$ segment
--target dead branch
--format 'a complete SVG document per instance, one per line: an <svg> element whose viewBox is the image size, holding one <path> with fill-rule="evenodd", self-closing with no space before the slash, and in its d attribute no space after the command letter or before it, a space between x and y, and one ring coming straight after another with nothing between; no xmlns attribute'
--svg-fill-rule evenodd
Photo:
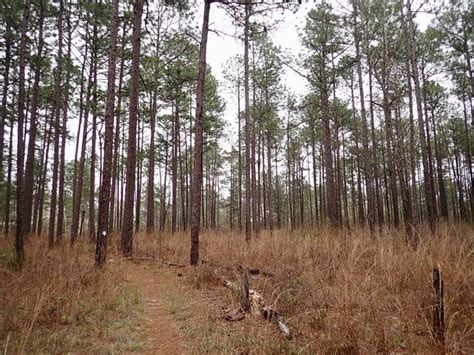
<svg viewBox="0 0 474 355"><path fill-rule="evenodd" d="M132 261L152 261L159 262L166 265L174 267L182 268L186 267L186 265L170 262L160 259L152 257L134 257L129 259Z"/></svg>

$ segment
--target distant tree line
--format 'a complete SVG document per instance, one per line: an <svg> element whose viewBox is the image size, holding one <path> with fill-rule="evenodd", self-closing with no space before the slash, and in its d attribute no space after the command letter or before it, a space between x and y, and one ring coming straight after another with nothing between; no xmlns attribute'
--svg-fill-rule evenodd
<svg viewBox="0 0 474 355"><path fill-rule="evenodd" d="M24 259L24 242L29 234L45 235L51 248L67 237L71 246L82 236L97 244L96 262L100 267L105 262L108 238L112 235L120 236L123 255L132 255L133 236L135 232L192 231L196 253L200 228L226 227L244 231L248 241L263 229L367 226L372 235L386 227L404 228L409 242L416 246L419 227L426 222L434 234L439 221L472 223L474 217L473 132L474 127L472 52L473 9L464 1L454 0L439 4L424 3L422 10L408 0L352 0L339 10L324 2L308 11L300 38L305 51L289 56L273 43L270 37L272 12L287 4L245 1L233 2L204 0L203 26L200 35L191 26L196 10L187 1L127 2L25 0L2 2L0 32L2 40L0 135L0 219L4 235L15 234L15 246L18 263ZM225 8L237 29L242 55L230 59L224 70L226 81L219 83L206 62L206 47L212 3ZM303 98L291 93L284 83L284 71L290 71L307 82L308 92ZM228 99L237 102L237 113L231 130L222 117ZM416 19L420 10L432 12L433 21L421 32ZM198 263L198 253L190 261Z"/></svg>

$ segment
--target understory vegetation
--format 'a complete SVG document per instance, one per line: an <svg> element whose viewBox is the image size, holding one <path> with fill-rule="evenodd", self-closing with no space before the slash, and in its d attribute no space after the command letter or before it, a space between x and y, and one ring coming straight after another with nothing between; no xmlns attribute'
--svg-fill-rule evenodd
<svg viewBox="0 0 474 355"><path fill-rule="evenodd" d="M244 243L242 234L226 230L204 231L201 241L202 264L196 267L174 267L158 262L163 260L176 264L188 264L189 237L183 233L152 235L139 234L135 238L135 262L153 263L151 271L158 269L157 282L161 282L160 270L177 273L176 283L166 284L165 303L184 342L184 350L190 353L376 353L411 352L434 353L440 350L432 338L432 318L433 294L431 274L433 267L439 267L443 273L445 289L446 335L445 351L451 353L470 353L474 347L472 316L474 273L472 269L473 249L472 227L467 225L441 225L437 235L423 234L416 250L407 245L401 233L388 229L373 237L366 230L356 229L336 231L329 229L263 232L249 244ZM123 278L130 263L120 256L118 238L113 238L107 267L101 270L94 268L91 262L92 245L81 239L73 249L65 246L48 251L40 237L28 239L30 254L21 271L15 270L13 254L5 239L0 242L0 348L4 353L33 352L76 352L115 353L142 352L145 341L143 321L145 307L143 297ZM284 338L273 324L256 317L247 317L239 322L226 322L223 318L224 312L239 307L239 302L222 284L222 277L239 281L239 271L246 268L258 269L261 274L251 276L250 287L261 293L269 303L285 316L295 338L290 341Z"/></svg>
<svg viewBox="0 0 474 355"><path fill-rule="evenodd" d="M426 237L420 236L420 244L416 250L406 244L403 234L393 230L384 230L381 234L371 237L367 231L357 229L337 231L327 229L291 232L285 231L263 232L248 245L244 243L242 234L225 231L209 231L203 234L201 247L203 264L187 274L191 285L220 299L220 307L238 307L238 303L222 285L219 277L237 278L238 267L251 267L274 276L252 276L250 287L256 289L274 306L286 316L294 334L294 340L288 342L271 323L254 320L244 320L245 325L226 326L218 337L212 329L206 338L205 327L193 331L194 318L188 321L191 333L204 342L214 339L210 344L200 345L214 353L221 352L224 345L226 351L238 353L254 352L273 353L285 352L320 353L372 353L413 352L432 353L440 350L432 339L432 308L433 304L432 267L439 267L443 273L445 289L446 333L446 351L453 353L469 353L474 347L472 316L474 273L472 269L473 249L472 227L441 225L435 238L430 236L426 226ZM188 259L188 238L182 234L163 236L161 240L137 236L137 253L148 253L152 250L170 262L186 264ZM220 311L216 305L213 312Z"/></svg>
<svg viewBox="0 0 474 355"><path fill-rule="evenodd" d="M136 291L125 282L120 272L112 263L107 270L101 271L95 270L89 258L93 248L86 243L81 243L74 249L65 246L52 250L48 249L40 238L32 237L27 241L31 252L22 269L16 270L9 240L1 239L0 244L0 350L3 354L32 353L120 353L140 350L142 346L141 339L143 331L141 320L144 308L142 301Z"/></svg>

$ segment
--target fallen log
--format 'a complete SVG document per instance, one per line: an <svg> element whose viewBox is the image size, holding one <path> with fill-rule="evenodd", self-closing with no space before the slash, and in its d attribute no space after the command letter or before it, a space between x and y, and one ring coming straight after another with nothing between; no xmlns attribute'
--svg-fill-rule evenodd
<svg viewBox="0 0 474 355"><path fill-rule="evenodd" d="M255 290L248 288L248 284L246 284L246 272L244 272L242 278L242 285L239 286L228 280L223 278L223 284L233 292L239 299L241 305L241 309L245 312L246 307L248 306L246 313L253 315L259 315L265 319L277 325L280 330L285 336L288 339L292 339L291 331L282 314L270 306L266 305L265 301L262 295ZM248 276L247 281L248 283Z"/></svg>

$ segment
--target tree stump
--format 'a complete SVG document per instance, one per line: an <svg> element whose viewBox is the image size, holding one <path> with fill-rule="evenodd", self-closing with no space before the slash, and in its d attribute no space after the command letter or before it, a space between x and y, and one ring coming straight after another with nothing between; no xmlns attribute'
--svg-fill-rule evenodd
<svg viewBox="0 0 474 355"><path fill-rule="evenodd" d="M292 339L291 331L282 314L280 313L272 307L267 305L262 295L255 290L249 288L248 272L244 271L241 276L241 285L235 284L229 280L223 279L223 284L233 292L239 299L241 307L241 311L245 314L258 315L262 317L268 321L273 323L277 326L287 339ZM224 319L233 321L242 319L244 317L235 317L231 314L224 316ZM237 314L238 310L233 312Z"/></svg>

